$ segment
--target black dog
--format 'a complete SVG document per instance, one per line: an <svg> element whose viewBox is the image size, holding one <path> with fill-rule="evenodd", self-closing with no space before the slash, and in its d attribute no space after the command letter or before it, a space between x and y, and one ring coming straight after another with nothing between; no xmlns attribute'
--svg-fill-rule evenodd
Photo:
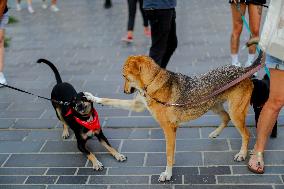
<svg viewBox="0 0 284 189"><path fill-rule="evenodd" d="M253 107L255 114L255 118L256 126L261 111L263 106L267 100L269 96L269 89L270 83L269 78L266 74L262 80L259 80L255 78L252 79L254 86L254 88L251 99L251 103ZM272 131L271 136L272 138L276 138L277 136L277 120Z"/></svg>
<svg viewBox="0 0 284 189"><path fill-rule="evenodd" d="M57 83L54 87L51 94L52 104L56 112L58 118L63 124L63 138L69 138L68 126L72 129L76 137L77 141L78 149L84 154L85 154L92 163L95 170L102 170L103 166L101 162L98 161L94 154L93 154L85 147L87 140L95 136L97 137L100 142L117 160L122 162L126 160L125 156L119 153L113 148L112 148L107 139L104 135L100 126L99 122L99 118L97 113L93 106L92 102L87 100L83 92L77 93L73 86L69 83L63 82L57 69L52 63L47 60L43 59L39 59L36 63L44 63L50 66L54 73L56 78ZM68 104L61 104L58 102L65 102Z"/></svg>

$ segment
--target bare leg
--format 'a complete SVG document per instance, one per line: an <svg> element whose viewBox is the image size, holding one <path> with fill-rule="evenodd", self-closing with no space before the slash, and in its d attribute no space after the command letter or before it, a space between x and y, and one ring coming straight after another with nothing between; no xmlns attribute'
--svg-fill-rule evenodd
<svg viewBox="0 0 284 189"><path fill-rule="evenodd" d="M0 29L0 72L3 72L4 66L4 41L5 31L4 29Z"/></svg>
<svg viewBox="0 0 284 189"><path fill-rule="evenodd" d="M259 33L261 21L262 10L262 6L258 5L251 4L248 6L249 18L249 24L252 34L251 38L252 37L259 37ZM249 48L249 53L251 54L255 54L256 50L256 46L255 45L251 45Z"/></svg>

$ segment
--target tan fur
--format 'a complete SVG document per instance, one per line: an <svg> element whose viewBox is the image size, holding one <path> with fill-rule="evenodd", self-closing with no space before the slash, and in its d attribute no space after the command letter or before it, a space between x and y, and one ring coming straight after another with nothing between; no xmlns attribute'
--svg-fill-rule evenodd
<svg viewBox="0 0 284 189"><path fill-rule="evenodd" d="M211 110L220 116L221 120L220 126L209 135L213 138L219 135L222 130L226 127L230 118L240 133L242 138L242 144L240 152L233 158L237 161L241 161L246 158L249 138L249 132L245 125L245 119L247 114L252 91L253 89L253 85L250 79L246 79L213 98L200 103L198 106L194 107L182 106L183 107L170 106L166 106L156 101L156 99L162 102L177 102L184 97L182 93L186 93L188 91L180 91L179 86L174 85L171 81L172 77L167 70L162 69L154 63L152 59L146 56L130 56L126 61L123 68L123 75L125 78L125 82L124 89L125 93L131 93L133 88L137 89L140 92L134 100L101 99L99 103L106 105L110 105L126 109L131 109L135 111L139 111L144 110L144 104L163 129L165 135L167 156L167 168L171 168L174 164L174 160L176 137L176 131L180 123L195 119L201 116L209 110ZM224 109L222 104L227 101L229 105L228 114ZM205 94L209 91L195 91ZM196 94L196 101L200 97Z"/></svg>

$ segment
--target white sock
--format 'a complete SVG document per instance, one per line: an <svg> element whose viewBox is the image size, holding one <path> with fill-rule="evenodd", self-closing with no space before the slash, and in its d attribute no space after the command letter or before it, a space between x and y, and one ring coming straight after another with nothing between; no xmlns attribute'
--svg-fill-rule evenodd
<svg viewBox="0 0 284 189"><path fill-rule="evenodd" d="M239 62L238 58L238 54L231 54L232 61L232 65L237 65Z"/></svg>
<svg viewBox="0 0 284 189"><path fill-rule="evenodd" d="M255 55L256 54L248 54L247 65L245 66L250 66L252 63L254 59Z"/></svg>

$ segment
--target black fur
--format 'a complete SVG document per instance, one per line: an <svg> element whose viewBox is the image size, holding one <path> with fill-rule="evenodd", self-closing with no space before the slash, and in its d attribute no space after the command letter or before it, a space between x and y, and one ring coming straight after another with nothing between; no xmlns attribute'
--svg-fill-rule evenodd
<svg viewBox="0 0 284 189"><path fill-rule="evenodd" d="M257 125L258 119L263 106L267 100L269 96L269 89L270 83L269 79L267 75L266 74L262 80L259 80L254 78L252 79L254 86L254 88L251 99L251 103L253 107L255 113L255 117L256 127ZM277 120L272 131L271 136L272 138L276 138L277 136Z"/></svg>
<svg viewBox="0 0 284 189"><path fill-rule="evenodd" d="M86 102L83 92L77 93L73 86L67 82L63 82L57 69L50 61L43 59L39 59L36 63L44 63L50 66L54 73L57 83L53 88L51 95L51 99L58 101L71 102L71 104L67 106L65 105L61 105L57 103L53 102L52 104L56 112L58 119L69 126L73 131L76 137L77 141L77 145L79 150L86 155L90 155L90 151L85 147L86 141L92 137L88 137L85 138L83 137L89 130L83 126L78 124L75 120L74 116L75 116L82 120L87 121L90 117L91 111L87 112L87 113L82 115L82 113L77 111L74 107L77 105L82 111L90 106L92 111L93 107L93 102ZM100 141L105 141L110 147L110 145L107 139L104 135L101 129L94 134L98 139ZM72 110L73 114L66 115L71 108Z"/></svg>

